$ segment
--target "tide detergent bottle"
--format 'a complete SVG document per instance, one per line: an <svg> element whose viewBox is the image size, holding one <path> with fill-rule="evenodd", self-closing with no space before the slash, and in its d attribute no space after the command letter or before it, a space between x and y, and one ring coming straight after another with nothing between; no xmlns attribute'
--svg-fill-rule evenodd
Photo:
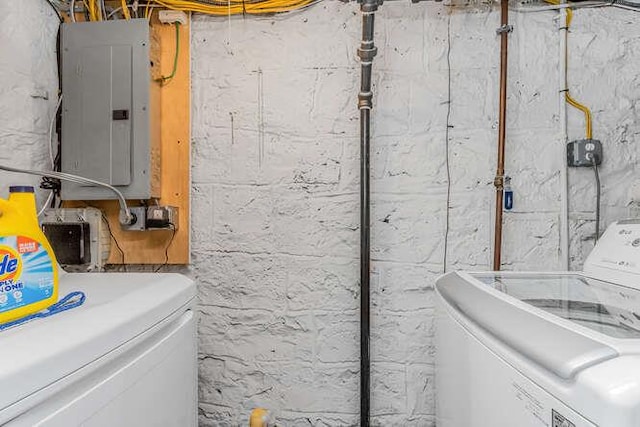
<svg viewBox="0 0 640 427"><path fill-rule="evenodd" d="M8 200L0 199L0 324L15 320L37 312L55 303L58 297L58 280L57 263L52 248L40 228L38 223L34 191L33 187L25 186L11 186Z"/></svg>

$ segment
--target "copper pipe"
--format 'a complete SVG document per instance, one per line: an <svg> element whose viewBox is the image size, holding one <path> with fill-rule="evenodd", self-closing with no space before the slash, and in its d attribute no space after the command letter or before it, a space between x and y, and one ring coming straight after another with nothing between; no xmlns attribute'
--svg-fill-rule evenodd
<svg viewBox="0 0 640 427"><path fill-rule="evenodd" d="M498 30L501 38L500 86L499 111L498 155L497 156L497 169L494 184L496 188L495 222L494 243L494 251L493 270L497 271L501 269L501 252L503 220L503 198L505 151L506 127L507 78L507 67L508 35L511 30L508 17L508 0L501 0L501 26Z"/></svg>

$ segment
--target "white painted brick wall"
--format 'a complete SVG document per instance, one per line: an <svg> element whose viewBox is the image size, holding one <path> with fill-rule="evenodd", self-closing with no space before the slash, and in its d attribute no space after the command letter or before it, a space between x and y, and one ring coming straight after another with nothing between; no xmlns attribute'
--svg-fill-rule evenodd
<svg viewBox="0 0 640 427"><path fill-rule="evenodd" d="M0 163L35 169L49 168L48 136L50 120L57 101L56 36L59 21L54 12L44 0L24 0L19 2L4 1L0 2L0 145ZM2 172L0 176L0 197L7 197L8 185L25 184L38 186L39 181L37 177Z"/></svg>
<svg viewBox="0 0 640 427"><path fill-rule="evenodd" d="M357 421L358 324L357 277L358 237L358 116L355 102L359 71L355 50L359 42L360 17L356 5L327 2L301 13L275 19L218 19L199 17L193 25L194 185L200 197L194 201L195 222L202 221L204 236L196 241L194 275L201 281L201 420L204 425L241 425L254 404L274 408L285 425L346 425ZM434 424L432 286L442 267L446 179L444 146L447 92L446 29L451 19L452 102L450 140L452 190L449 246L450 268L487 269L491 258L493 187L495 165L499 50L495 32L499 17L495 11L458 11L450 16L441 5L386 2L378 14L376 40L373 170L373 407L376 425L426 426ZM508 269L560 269L559 238L561 143L558 88L559 49L556 13L514 15L515 31L511 37L507 166L516 194L516 208L505 216L505 262ZM595 136L604 141L604 222L625 216L628 184L636 170L634 107L638 94L631 69L639 61L632 48L640 35L634 15L617 10L577 11L571 38L571 78L576 96L594 107ZM571 171L573 267L578 267L592 246L594 195L591 170ZM260 113L258 70L263 70L264 158L259 163ZM570 137L582 137L582 117L570 110Z"/></svg>
<svg viewBox="0 0 640 427"><path fill-rule="evenodd" d="M355 53L359 43L361 18L356 5L327 1L305 11L275 18L195 18L192 29L193 167L193 277L199 281L200 323L200 421L203 426L241 426L255 405L274 409L282 426L344 426L358 423L358 113L356 108L359 68ZM452 39L452 97L450 147L452 189L449 246L449 268L487 269L491 258L493 187L495 165L499 50L495 33L499 18L496 11L478 10L457 11L451 15L440 3L385 2L376 21L375 104L373 130L373 393L372 411L376 425L430 427L434 422L433 282L442 270L446 197L445 144L447 84L446 35L450 19ZM516 194L515 209L505 216L504 260L508 269L559 269L559 169L562 165L558 89L558 42L556 13L513 15L515 31L511 36L507 166ZM605 144L603 222L627 216L628 189L637 174L637 104L640 94L635 71L640 61L640 31L635 14L613 9L576 12L571 37L571 79L574 95L594 108L594 135ZM0 78L0 133L2 160L40 168L46 164L46 128L55 101L30 98L38 86L55 93L55 19L42 0L25 0L19 9L0 3ZM594 179L590 170L571 170L572 266L578 268L593 244ZM570 110L570 137L582 137L582 117ZM2 174L0 184L24 182L24 178Z"/></svg>

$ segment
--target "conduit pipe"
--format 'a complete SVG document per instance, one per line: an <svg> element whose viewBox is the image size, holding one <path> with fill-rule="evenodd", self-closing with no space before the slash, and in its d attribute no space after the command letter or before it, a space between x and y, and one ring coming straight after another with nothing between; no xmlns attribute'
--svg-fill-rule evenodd
<svg viewBox="0 0 640 427"><path fill-rule="evenodd" d="M368 427L370 415L370 125L372 105L372 64L377 52L374 42L374 25L375 13L378 7L378 0L361 0L362 22L362 38L358 53L361 63L361 85L358 97L358 107L360 111L360 146L361 150L360 165L360 286L360 423L362 427Z"/></svg>
<svg viewBox="0 0 640 427"><path fill-rule="evenodd" d="M503 214L504 167L505 161L506 117L507 85L507 69L508 35L512 30L512 26L509 25L509 7L508 0L501 0L501 25L497 30L501 40L500 79L499 120L498 145L497 166L496 175L494 181L494 185L496 189L495 222L494 231L494 249L493 270L501 270L501 257Z"/></svg>
<svg viewBox="0 0 640 427"><path fill-rule="evenodd" d="M559 87L562 89L559 91L560 113L560 119L562 138L562 165L560 171L561 199L560 238L560 247L562 266L563 270L568 271L570 266L569 257L570 244L569 241L569 215L568 170L566 162L567 156L568 130L568 126L567 105L565 97L565 89L567 89L567 40L566 33L568 29L566 25L567 15L567 10L565 9L560 12L560 31L566 32L560 36L560 58L559 62L560 66L560 78Z"/></svg>

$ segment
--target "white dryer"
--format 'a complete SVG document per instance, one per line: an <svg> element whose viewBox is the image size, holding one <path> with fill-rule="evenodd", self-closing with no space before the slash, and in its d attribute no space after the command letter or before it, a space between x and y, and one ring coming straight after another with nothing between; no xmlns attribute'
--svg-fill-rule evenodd
<svg viewBox="0 0 640 427"><path fill-rule="evenodd" d="M84 291L87 301L80 307L43 319L39 319L0 332L0 425L12 427L127 426L195 426L197 422L197 394L196 334L194 312L195 285L190 279L177 274L127 273L77 274L61 275L60 286L61 297L72 291Z"/></svg>
<svg viewBox="0 0 640 427"><path fill-rule="evenodd" d="M640 222L626 221L610 226L586 261L582 273L457 272L444 275L436 283L437 298L436 321L436 414L438 427L640 427Z"/></svg>

